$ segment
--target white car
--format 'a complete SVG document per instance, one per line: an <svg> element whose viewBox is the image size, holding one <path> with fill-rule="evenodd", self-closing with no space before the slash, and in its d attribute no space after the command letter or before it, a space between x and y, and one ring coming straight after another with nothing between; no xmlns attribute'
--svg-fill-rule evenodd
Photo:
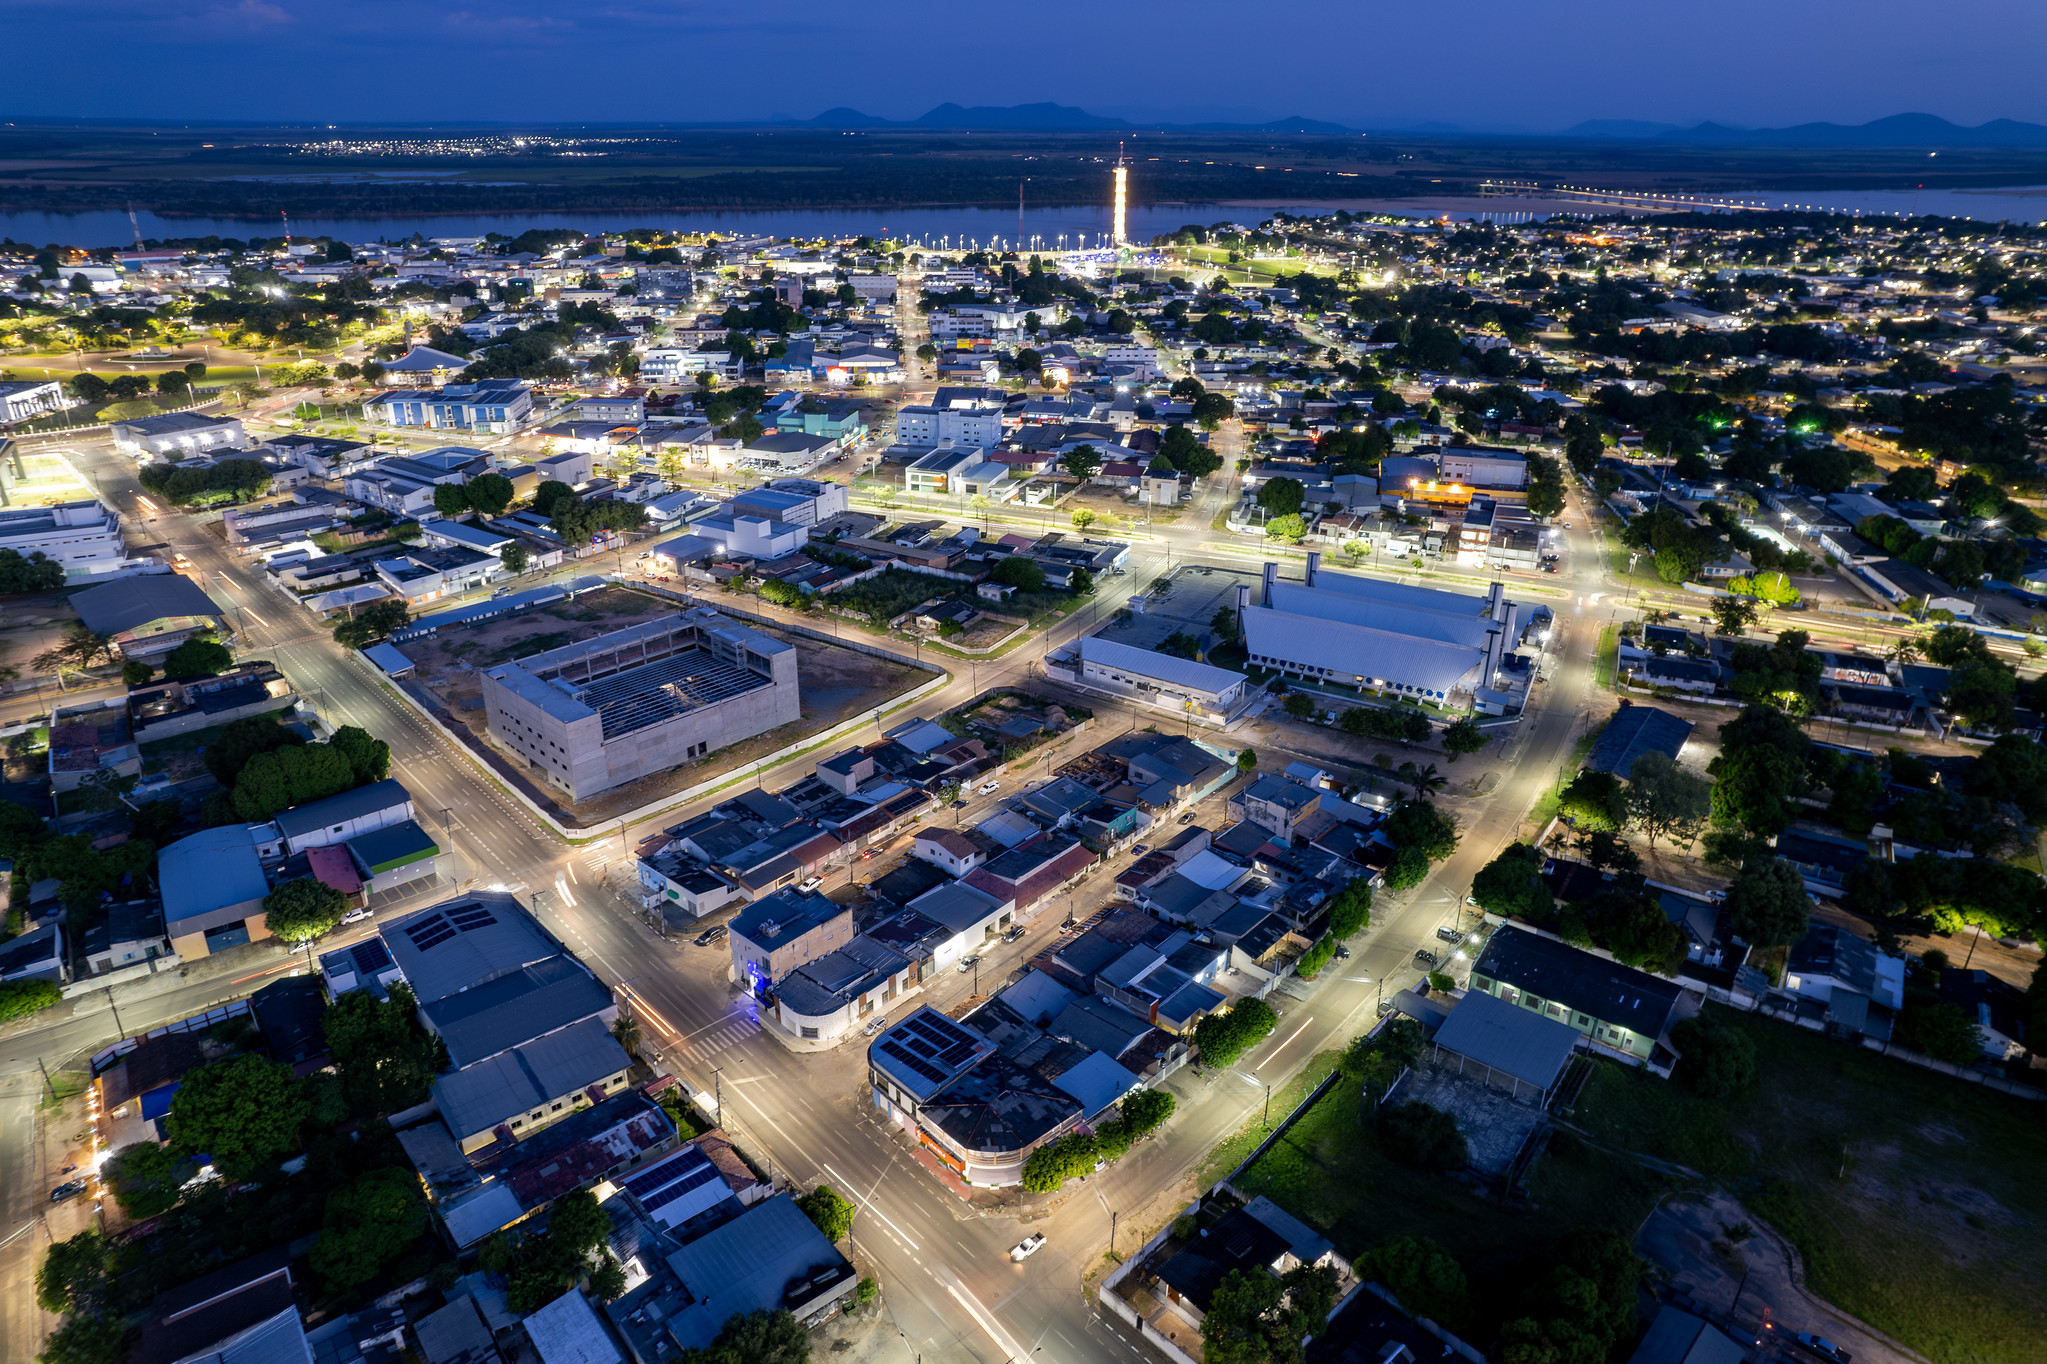
<svg viewBox="0 0 2047 1364"><path fill-rule="evenodd" d="M976 788L976 794L981 795L993 794L1000 789L1000 783L996 781L989 781Z"/></svg>
<svg viewBox="0 0 2047 1364"><path fill-rule="evenodd" d="M823 876L812 876L801 883L799 888L806 892L813 891L820 887L824 881Z"/></svg>
<svg viewBox="0 0 2047 1364"><path fill-rule="evenodd" d="M372 910L366 907L356 907L346 912L340 921L342 925L350 924L374 918Z"/></svg>
<svg viewBox="0 0 2047 1364"><path fill-rule="evenodd" d="M1042 1233L1034 1233L1026 1238L1011 1250L1010 1257L1013 1262L1020 1262L1028 1258L1045 1244L1046 1238Z"/></svg>

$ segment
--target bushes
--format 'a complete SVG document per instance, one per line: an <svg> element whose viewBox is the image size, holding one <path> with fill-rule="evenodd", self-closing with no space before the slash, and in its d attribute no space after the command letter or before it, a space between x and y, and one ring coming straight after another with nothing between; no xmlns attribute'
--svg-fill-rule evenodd
<svg viewBox="0 0 2047 1364"><path fill-rule="evenodd" d="M1204 1016L1196 1026L1194 1039L1204 1065L1228 1067L1272 1033L1277 1025L1277 1014L1260 999L1243 999L1230 1010Z"/></svg>
<svg viewBox="0 0 2047 1364"><path fill-rule="evenodd" d="M820 1184L797 1200L797 1205L829 1241L836 1243L844 1239L850 1232L856 1211L855 1206L828 1185Z"/></svg>
<svg viewBox="0 0 2047 1364"><path fill-rule="evenodd" d="M1431 729L1427 717L1417 711L1366 706L1351 706L1339 715L1336 727L1353 736L1394 739L1408 743L1426 741Z"/></svg>
<svg viewBox="0 0 2047 1364"><path fill-rule="evenodd" d="M1313 979L1332 959L1337 945L1333 934L1325 933L1312 944L1296 963L1296 974L1305 979Z"/></svg>
<svg viewBox="0 0 2047 1364"><path fill-rule="evenodd" d="M1463 1266L1437 1243L1426 1237L1400 1236L1387 1239L1357 1262L1359 1277L1382 1284L1411 1314L1441 1323L1456 1324L1463 1318L1467 1303L1468 1286Z"/></svg>
<svg viewBox="0 0 2047 1364"><path fill-rule="evenodd" d="M1093 1173L1098 1156L1096 1138L1090 1134L1074 1133L1035 1149L1026 1160L1022 1174L1022 1187L1028 1192L1049 1192L1059 1189L1067 1179Z"/></svg>
<svg viewBox="0 0 2047 1364"><path fill-rule="evenodd" d="M1672 1041L1682 1057L1676 1075L1702 1097L1717 1100L1735 1097L1753 1087L1758 1072L1753 1039L1742 1030L1703 1016L1681 1020L1672 1030Z"/></svg>
<svg viewBox="0 0 2047 1364"><path fill-rule="evenodd" d="M232 655L226 647L209 638L193 637L184 641L166 655L164 661L164 675L167 680L191 680L218 676L233 666Z"/></svg>
<svg viewBox="0 0 2047 1364"><path fill-rule="evenodd" d="M27 1016L58 1003L62 997L61 988L53 982L39 980L21 980L0 984L0 1023Z"/></svg>

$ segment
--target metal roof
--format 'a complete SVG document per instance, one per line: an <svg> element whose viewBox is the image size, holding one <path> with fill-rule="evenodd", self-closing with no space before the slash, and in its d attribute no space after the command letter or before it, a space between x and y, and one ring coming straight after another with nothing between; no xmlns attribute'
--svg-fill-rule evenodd
<svg viewBox="0 0 2047 1364"><path fill-rule="evenodd" d="M1512 925L1502 925L1493 934L1473 972L1474 976L1514 987L1610 1025L1619 1026L1654 1040L1662 1037L1683 989L1677 984Z"/></svg>
<svg viewBox="0 0 2047 1364"><path fill-rule="evenodd" d="M421 1004L429 1004L533 963L564 953L508 893L475 892L383 924L379 933Z"/></svg>
<svg viewBox="0 0 2047 1364"><path fill-rule="evenodd" d="M788 1309L807 1315L818 1293L850 1288L855 1271L787 1194L777 1194L677 1250L667 1261L692 1301L664 1321L670 1336L684 1351L706 1347L731 1317L754 1311Z"/></svg>
<svg viewBox="0 0 2047 1364"><path fill-rule="evenodd" d="M221 617L225 612L196 583L182 574L161 574L130 578L87 589L69 599L84 625L97 633L113 635L165 618L196 616Z"/></svg>
<svg viewBox="0 0 2047 1364"><path fill-rule="evenodd" d="M563 953L500 975L420 1007L424 1018L445 1043L454 1065L465 1066L613 1007L612 993L575 959Z"/></svg>
<svg viewBox="0 0 2047 1364"><path fill-rule="evenodd" d="M1695 727L1693 723L1657 707L1629 704L1616 712L1589 753L1584 765L1588 769L1624 777L1631 775L1635 760L1647 752L1657 751L1675 759Z"/></svg>
<svg viewBox="0 0 2047 1364"><path fill-rule="evenodd" d="M192 930L177 928L181 922L224 908L262 899L269 889L248 825L235 824L201 831L169 845L158 854L158 880L161 887L166 925L173 934Z"/></svg>
<svg viewBox="0 0 2047 1364"><path fill-rule="evenodd" d="M1486 614L1487 603L1481 598L1421 589L1432 599L1426 604L1282 582L1272 583L1266 607L1305 617L1366 627L1382 632L1481 649L1495 623ZM1318 585L1326 580L1318 574Z"/></svg>
<svg viewBox="0 0 2047 1364"><path fill-rule="evenodd" d="M1547 1091L1570 1061L1580 1036L1574 1028L1481 992L1471 991L1458 1001L1433 1038L1436 1045Z"/></svg>
<svg viewBox="0 0 2047 1364"><path fill-rule="evenodd" d="M522 1323L542 1364L623 1364L623 1358L590 1302L579 1289L573 1289L526 1316ZM709 1344L708 1337L700 1344Z"/></svg>
<svg viewBox="0 0 2047 1364"><path fill-rule="evenodd" d="M1446 695L1467 681L1478 683L1484 657L1484 648L1420 638L1397 632L1253 606L1244 611L1245 644L1250 655L1326 670L1334 674L1370 679Z"/></svg>
<svg viewBox="0 0 2047 1364"><path fill-rule="evenodd" d="M389 778L283 811L273 817L281 833L288 839L368 815L410 804L410 794L398 780Z"/></svg>
<svg viewBox="0 0 2047 1364"><path fill-rule="evenodd" d="M1079 1063L1055 1077L1052 1083L1082 1104L1083 1117L1090 1120L1107 1108L1141 1086L1139 1078L1102 1051L1095 1050Z"/></svg>
<svg viewBox="0 0 2047 1364"><path fill-rule="evenodd" d="M444 1120L458 1139L483 1132L630 1068L631 1060L600 1018L590 1018L434 1080L432 1092Z"/></svg>
<svg viewBox="0 0 2047 1364"><path fill-rule="evenodd" d="M1244 674L1148 649L1139 648L1088 635L1078 643L1082 660L1129 672L1170 685L1208 694L1218 694L1246 681Z"/></svg>

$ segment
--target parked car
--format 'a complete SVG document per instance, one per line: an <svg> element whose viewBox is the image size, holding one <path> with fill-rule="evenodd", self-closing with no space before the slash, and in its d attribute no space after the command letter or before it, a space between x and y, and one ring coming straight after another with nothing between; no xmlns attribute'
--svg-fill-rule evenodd
<svg viewBox="0 0 2047 1364"><path fill-rule="evenodd" d="M344 914L340 921L341 925L346 925L374 918L374 912L368 907L355 907Z"/></svg>
<svg viewBox="0 0 2047 1364"><path fill-rule="evenodd" d="M1850 1364L1851 1358L1849 1352L1825 1338L1809 1332L1796 1333L1795 1339L1800 1346L1811 1353L1836 1364Z"/></svg>
<svg viewBox="0 0 2047 1364"><path fill-rule="evenodd" d="M820 876L811 876L801 883L799 888L804 892L814 891L824 883L824 878Z"/></svg>
<svg viewBox="0 0 2047 1364"><path fill-rule="evenodd" d="M1028 1258L1045 1244L1047 1238L1041 1233L1034 1233L1013 1247L1009 1254L1013 1262L1020 1262Z"/></svg>
<svg viewBox="0 0 2047 1364"><path fill-rule="evenodd" d="M887 1025L886 1017L878 1015L867 1023L863 1030L863 1035L871 1036L882 1029Z"/></svg>
<svg viewBox="0 0 2047 1364"><path fill-rule="evenodd" d="M55 1203L62 1202L85 1192L88 1186L86 1180L72 1180L57 1186L50 1192L50 1202Z"/></svg>
<svg viewBox="0 0 2047 1364"><path fill-rule="evenodd" d="M693 940L696 946L709 946L723 939L728 931L727 926L720 924L707 929Z"/></svg>
<svg viewBox="0 0 2047 1364"><path fill-rule="evenodd" d="M1023 937L1026 931L1023 925L1016 925L1003 934L1003 942L1014 942Z"/></svg>
<svg viewBox="0 0 2047 1364"><path fill-rule="evenodd" d="M1462 942L1462 935L1457 928L1449 926L1440 926L1435 931L1435 935L1438 939L1448 943L1456 944Z"/></svg>
<svg viewBox="0 0 2047 1364"><path fill-rule="evenodd" d="M1132 846L1130 850L1132 856L1141 856L1149 851L1149 844L1137 843Z"/></svg>
<svg viewBox="0 0 2047 1364"><path fill-rule="evenodd" d="M1347 946L1339 945L1334 950L1334 957L1339 960L1348 960L1351 956L1350 950Z"/></svg>
<svg viewBox="0 0 2047 1364"><path fill-rule="evenodd" d="M142 778L133 789L131 795L140 796L169 789L177 782L168 772L151 774Z"/></svg>
<svg viewBox="0 0 2047 1364"><path fill-rule="evenodd" d="M1195 812L1190 810L1182 814L1178 819L1178 823L1182 825L1191 823L1195 817Z"/></svg>
<svg viewBox="0 0 2047 1364"><path fill-rule="evenodd" d="M1426 949L1417 949L1413 958L1414 965L1432 968L1439 964L1439 957L1434 953Z"/></svg>
<svg viewBox="0 0 2047 1364"><path fill-rule="evenodd" d="M957 967L958 972L964 973L974 968L980 959L978 955L969 955L961 959Z"/></svg>
<svg viewBox="0 0 2047 1364"><path fill-rule="evenodd" d="M1000 781L990 781L982 784L976 788L976 795L988 795L997 792L1000 788Z"/></svg>

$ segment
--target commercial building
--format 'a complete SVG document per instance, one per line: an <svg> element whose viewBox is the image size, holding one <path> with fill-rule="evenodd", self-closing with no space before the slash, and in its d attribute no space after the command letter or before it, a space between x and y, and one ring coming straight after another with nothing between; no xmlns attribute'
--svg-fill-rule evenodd
<svg viewBox="0 0 2047 1364"><path fill-rule="evenodd" d="M160 574L103 584L75 594L70 602L84 624L97 634L106 635L123 658L149 660L168 653L187 638L202 632L218 632L224 612L195 581L182 574Z"/></svg>
<svg viewBox="0 0 2047 1364"><path fill-rule="evenodd" d="M96 498L36 507L0 508L0 549L11 549L25 557L39 554L63 567L68 577L83 577L119 569L128 559L118 515Z"/></svg>
<svg viewBox="0 0 2047 1364"><path fill-rule="evenodd" d="M1262 604L1249 603L1250 588L1239 588L1239 617L1251 663L1293 676L1440 704L1470 703L1502 695L1499 674L1523 627L1522 607L1505 599L1498 583L1483 597L1322 570L1319 554L1309 553L1305 583L1280 582L1275 564L1266 564Z"/></svg>
<svg viewBox="0 0 2047 1364"><path fill-rule="evenodd" d="M818 960L850 943L854 935L852 909L813 892L787 888L757 900L729 923L729 939L735 977L751 993L760 997L800 966Z"/></svg>
<svg viewBox="0 0 2047 1364"><path fill-rule="evenodd" d="M205 452L240 448L246 444L242 423L238 418L183 412L111 422L109 430L117 449L131 455L184 459Z"/></svg>
<svg viewBox="0 0 2047 1364"><path fill-rule="evenodd" d="M262 902L270 888L250 825L232 824L195 833L162 849L158 856L158 880L162 888L163 916L172 951L187 961L245 943L270 937Z"/></svg>
<svg viewBox="0 0 2047 1364"><path fill-rule="evenodd" d="M795 648L705 609L695 609L491 668L481 674L489 731L495 741L575 802L796 720L801 713Z"/></svg>
<svg viewBox="0 0 2047 1364"><path fill-rule="evenodd" d="M896 439L899 444L913 448L938 446L946 443L979 448L994 447L1002 438L1003 408L998 404L965 407L905 406L896 413Z"/></svg>
<svg viewBox="0 0 2047 1364"><path fill-rule="evenodd" d="M977 445L947 445L935 449L912 462L905 471L905 487L908 492L963 496L980 495L999 495L994 491L1009 482L1010 470L1007 464L988 459L984 449Z"/></svg>
<svg viewBox="0 0 2047 1364"><path fill-rule="evenodd" d="M506 434L520 429L531 417L532 403L530 390L521 380L495 379L466 383L450 383L437 390L391 390L373 396L364 402L365 417L374 424L402 428L458 429Z"/></svg>
<svg viewBox="0 0 2047 1364"><path fill-rule="evenodd" d="M1469 988L1570 1026L1608 1053L1668 1076L1678 1057L1668 1046L1669 1030L1678 1020L1697 1013L1703 998L1675 983L1509 923L1496 929L1472 972Z"/></svg>
<svg viewBox="0 0 2047 1364"><path fill-rule="evenodd" d="M22 422L62 409L65 405L61 382L53 380L40 381L13 381L0 383L0 425Z"/></svg>
<svg viewBox="0 0 2047 1364"><path fill-rule="evenodd" d="M1223 724L1242 710L1248 699L1245 675L1204 663L1092 636L1083 637L1074 647L1044 661L1046 670L1077 685L1143 701L1153 707L1211 724Z"/></svg>

